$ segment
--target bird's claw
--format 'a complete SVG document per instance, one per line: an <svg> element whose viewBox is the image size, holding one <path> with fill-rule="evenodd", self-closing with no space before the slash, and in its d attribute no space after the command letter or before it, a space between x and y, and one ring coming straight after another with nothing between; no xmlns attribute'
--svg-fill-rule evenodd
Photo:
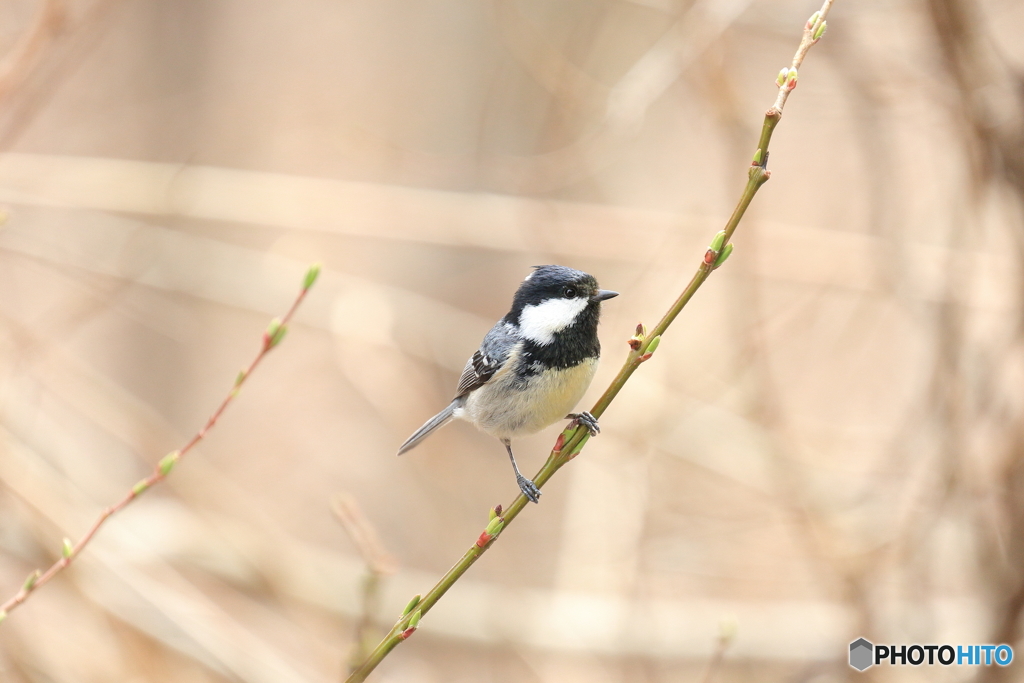
<svg viewBox="0 0 1024 683"><path fill-rule="evenodd" d="M517 482L523 494L533 503L538 503L541 491L532 481L518 474L517 478Z"/></svg>
<svg viewBox="0 0 1024 683"><path fill-rule="evenodd" d="M585 426L592 437L598 435L600 431L598 420L586 410L580 413L571 413L565 417L574 421L570 426L581 425Z"/></svg>

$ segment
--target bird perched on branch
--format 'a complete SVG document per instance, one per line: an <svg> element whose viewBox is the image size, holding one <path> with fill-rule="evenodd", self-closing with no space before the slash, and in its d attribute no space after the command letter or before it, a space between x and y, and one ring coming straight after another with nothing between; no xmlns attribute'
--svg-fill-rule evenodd
<svg viewBox="0 0 1024 683"><path fill-rule="evenodd" d="M456 418L469 421L504 444L510 458L520 490L532 502L537 503L541 492L535 484L520 473L511 446L511 439L534 433L562 419L572 419L587 427L593 436L599 432L597 420L587 412L569 413L591 384L601 354L597 331L601 302L616 296L617 292L600 289L595 277L561 265L537 266L520 285L514 296L511 309L485 336L480 347L467 362L452 402L418 429L398 450L399 455L409 451L437 429Z"/></svg>

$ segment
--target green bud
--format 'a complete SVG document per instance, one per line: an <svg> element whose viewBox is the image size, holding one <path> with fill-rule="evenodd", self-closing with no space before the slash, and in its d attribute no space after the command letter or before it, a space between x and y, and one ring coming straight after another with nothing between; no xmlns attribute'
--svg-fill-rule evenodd
<svg viewBox="0 0 1024 683"><path fill-rule="evenodd" d="M499 504L493 508L489 512L489 520L492 520L500 516L502 511L502 506Z"/></svg>
<svg viewBox="0 0 1024 683"><path fill-rule="evenodd" d="M820 17L821 14L820 11L815 11L808 20L806 24L806 28L809 29L813 27Z"/></svg>
<svg viewBox="0 0 1024 683"><path fill-rule="evenodd" d="M589 432L584 431L584 435L580 441L576 444L566 456L569 460L573 458L580 453L588 440L589 440L590 436Z"/></svg>
<svg viewBox="0 0 1024 683"><path fill-rule="evenodd" d="M62 556L65 558L70 558L74 552L74 548L70 539L64 537L62 545Z"/></svg>
<svg viewBox="0 0 1024 683"><path fill-rule="evenodd" d="M819 40L825 33L827 29L827 21L822 21L818 28L814 31L813 38L815 40Z"/></svg>
<svg viewBox="0 0 1024 683"><path fill-rule="evenodd" d="M780 87L784 85L788 76L789 68L785 67L779 71L776 81L777 85Z"/></svg>
<svg viewBox="0 0 1024 683"><path fill-rule="evenodd" d="M276 335L272 338L271 342L271 346L275 346L279 344L284 338L288 330L287 326L282 325L279 329Z"/></svg>
<svg viewBox="0 0 1024 683"><path fill-rule="evenodd" d="M283 339L287 331L287 326L283 325L281 320L278 318L274 318L268 326L265 334L268 346L272 348L279 344Z"/></svg>
<svg viewBox="0 0 1024 683"><path fill-rule="evenodd" d="M728 243L719 255L715 262L713 268L718 268L728 259L731 254L733 250L733 243Z"/></svg>
<svg viewBox="0 0 1024 683"><path fill-rule="evenodd" d="M26 592L33 590L37 582L41 575L41 573L38 569L31 572L26 579L23 585L22 590Z"/></svg>
<svg viewBox="0 0 1024 683"><path fill-rule="evenodd" d="M719 636L722 641L726 642L730 642L736 637L738 626L736 618L731 616L721 618L719 625Z"/></svg>
<svg viewBox="0 0 1024 683"><path fill-rule="evenodd" d="M724 242L727 233L723 230L718 232L714 237L709 247L712 250L716 252L720 251Z"/></svg>
<svg viewBox="0 0 1024 683"><path fill-rule="evenodd" d="M246 370L241 369L236 377L234 385L235 387L239 387L245 380L247 376Z"/></svg>
<svg viewBox="0 0 1024 683"><path fill-rule="evenodd" d="M180 457L180 451L173 451L162 458L158 464L158 471L163 476L167 476L171 471Z"/></svg>
<svg viewBox="0 0 1024 683"><path fill-rule="evenodd" d="M755 153L752 160L752 165L761 165L762 153L762 149L758 148Z"/></svg>
<svg viewBox="0 0 1024 683"><path fill-rule="evenodd" d="M787 73L786 82L787 87L791 89L794 87L798 79L798 71L794 68L790 68Z"/></svg>
<svg viewBox="0 0 1024 683"><path fill-rule="evenodd" d="M661 334L652 339L645 352L645 355L649 355L654 353L660 344Z"/></svg>
<svg viewBox="0 0 1024 683"><path fill-rule="evenodd" d="M417 594L412 598L406 606L402 613L403 617L409 614L419 603L421 599L421 595Z"/></svg>
<svg viewBox="0 0 1024 683"><path fill-rule="evenodd" d="M493 519L491 519L486 528L485 531L489 536L494 536L498 534L501 530L505 520L501 517L496 517Z"/></svg>
<svg viewBox="0 0 1024 683"><path fill-rule="evenodd" d="M303 289L306 290L310 289L316 281L321 271L321 264L317 263L310 266L305 275L303 285Z"/></svg>
<svg viewBox="0 0 1024 683"><path fill-rule="evenodd" d="M416 610L413 614L409 621L407 628L413 629L417 628L419 623L422 616L422 610Z"/></svg>
<svg viewBox="0 0 1024 683"><path fill-rule="evenodd" d="M4 622L3 621L7 616L7 612L4 610L0 610L0 622Z"/></svg>

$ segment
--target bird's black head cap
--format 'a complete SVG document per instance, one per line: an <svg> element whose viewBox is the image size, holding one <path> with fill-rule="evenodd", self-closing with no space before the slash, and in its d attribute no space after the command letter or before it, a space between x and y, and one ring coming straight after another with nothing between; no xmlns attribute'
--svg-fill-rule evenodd
<svg viewBox="0 0 1024 683"><path fill-rule="evenodd" d="M514 296L511 311L504 317L508 322L517 323L523 308L529 305L537 305L551 298L581 298L590 299L600 292L596 279L590 274L561 265L543 265L534 267L534 271L523 280Z"/></svg>

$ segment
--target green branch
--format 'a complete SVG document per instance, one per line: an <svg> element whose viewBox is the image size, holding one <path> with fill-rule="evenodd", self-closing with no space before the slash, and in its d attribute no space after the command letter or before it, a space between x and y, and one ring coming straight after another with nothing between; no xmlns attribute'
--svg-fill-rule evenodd
<svg viewBox="0 0 1024 683"><path fill-rule="evenodd" d="M716 234L689 283L655 327L648 333L641 324L629 342L631 350L623 366L590 412L597 418L602 415L637 368L652 356L667 329L715 269L722 265L732 251L731 238L757 191L771 177L767 167L771 137L781 117L788 96L797 85L798 71L807 52L824 34L826 27L825 18L835 0L826 0L821 8L805 24L802 40L790 66L781 70L776 80L780 90L775 104L767 110L757 148L748 171L748 180L736 207L722 231ZM351 673L346 683L357 683L364 680L393 649L416 631L422 618L494 542L503 529L509 525L528 504L528 499L521 493L503 515L500 505L492 511L490 523L477 540L424 597L413 599L390 631L361 665ZM559 469L579 454L589 437L587 428L571 425L559 437L546 462L532 481L542 488Z"/></svg>

